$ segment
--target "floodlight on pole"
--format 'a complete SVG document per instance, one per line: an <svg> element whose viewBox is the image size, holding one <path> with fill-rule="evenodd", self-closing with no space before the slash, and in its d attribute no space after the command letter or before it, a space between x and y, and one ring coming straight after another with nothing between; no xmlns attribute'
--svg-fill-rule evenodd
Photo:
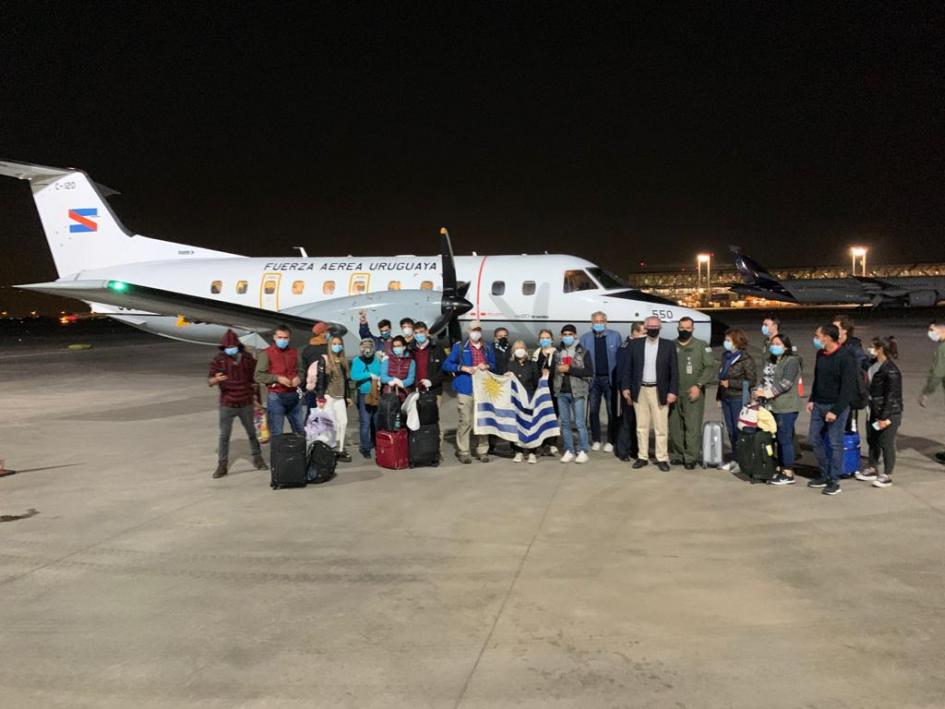
<svg viewBox="0 0 945 709"><path fill-rule="evenodd" d="M702 264L705 264L706 291L711 298L711 254L705 253L701 253L696 256L697 264L697 272L701 275L701 268Z"/></svg>
<svg viewBox="0 0 945 709"><path fill-rule="evenodd" d="M850 248L851 258L851 275L856 276L856 264L858 259L860 260L860 264L862 271L862 276L866 277L867 273L866 260L868 249L862 246L854 246Z"/></svg>

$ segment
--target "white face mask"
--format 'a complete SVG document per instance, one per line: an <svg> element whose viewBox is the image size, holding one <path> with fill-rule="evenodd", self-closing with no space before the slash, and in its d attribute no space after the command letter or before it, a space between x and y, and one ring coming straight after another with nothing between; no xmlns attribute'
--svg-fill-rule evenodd
<svg viewBox="0 0 945 709"><path fill-rule="evenodd" d="M514 356L517 358L521 359L525 358L526 354L527 354L525 349L521 348L516 348L514 352Z"/></svg>
<svg viewBox="0 0 945 709"><path fill-rule="evenodd" d="M406 326L402 328L402 332L405 337L409 337L413 335L413 328L408 326Z"/></svg>
<svg viewBox="0 0 945 709"><path fill-rule="evenodd" d="M929 339L934 342L940 342L940 336L937 330L929 330L928 335Z"/></svg>

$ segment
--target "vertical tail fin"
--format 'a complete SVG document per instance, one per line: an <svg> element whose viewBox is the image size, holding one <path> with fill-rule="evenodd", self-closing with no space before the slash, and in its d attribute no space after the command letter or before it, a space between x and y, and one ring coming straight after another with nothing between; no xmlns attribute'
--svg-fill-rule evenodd
<svg viewBox="0 0 945 709"><path fill-rule="evenodd" d="M106 188L99 188L80 170L50 167L10 161L0 161L0 174L30 181L34 200L58 272L60 277L92 269L127 263L190 257L223 257L231 254L153 239L133 234L122 225L105 200L102 193Z"/></svg>

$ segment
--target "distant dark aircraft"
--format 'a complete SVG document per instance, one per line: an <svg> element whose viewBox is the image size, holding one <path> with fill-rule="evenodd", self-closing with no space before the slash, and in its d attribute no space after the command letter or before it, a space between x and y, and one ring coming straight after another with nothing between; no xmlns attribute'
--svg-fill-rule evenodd
<svg viewBox="0 0 945 709"><path fill-rule="evenodd" d="M799 304L854 304L884 306L930 307L945 299L945 277L927 276L917 276L880 278L861 276L826 279L795 279L779 281L755 260L743 253L739 247L732 246L735 265L744 282L730 287L733 292L743 295Z"/></svg>

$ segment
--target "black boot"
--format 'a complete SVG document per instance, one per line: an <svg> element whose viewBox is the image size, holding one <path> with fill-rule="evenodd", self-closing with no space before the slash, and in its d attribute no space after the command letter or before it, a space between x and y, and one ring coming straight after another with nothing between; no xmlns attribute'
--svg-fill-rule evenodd
<svg viewBox="0 0 945 709"><path fill-rule="evenodd" d="M268 466L261 454L256 454L253 458L253 464L257 470L263 470L268 468Z"/></svg>
<svg viewBox="0 0 945 709"><path fill-rule="evenodd" d="M228 465L227 461L220 461L215 471L212 475L213 479L220 478L227 475L228 471Z"/></svg>

